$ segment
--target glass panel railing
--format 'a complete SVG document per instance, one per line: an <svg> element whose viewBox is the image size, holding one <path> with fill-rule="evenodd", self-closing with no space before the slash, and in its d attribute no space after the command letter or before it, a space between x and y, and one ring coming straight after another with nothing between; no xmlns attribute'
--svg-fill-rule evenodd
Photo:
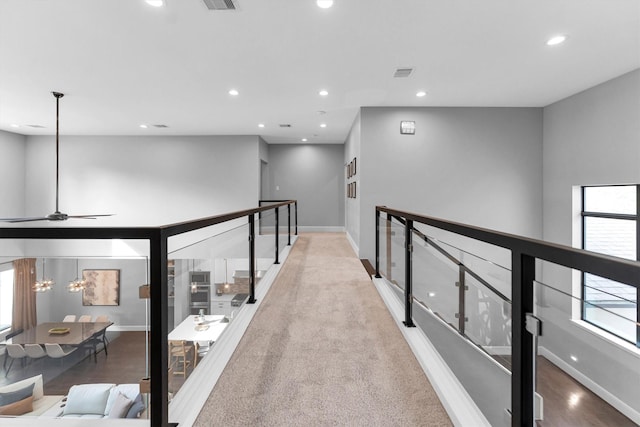
<svg viewBox="0 0 640 427"><path fill-rule="evenodd" d="M216 344L238 311L245 303L249 294L248 272L249 266L249 221L242 221L233 228L199 240L195 243L174 249L168 254L170 270L173 274L173 287L169 289L169 319L168 336L169 350L168 383L170 393L176 394L191 375L198 375L200 363L214 350ZM199 235L207 235L205 230Z"/></svg>
<svg viewBox="0 0 640 427"><path fill-rule="evenodd" d="M457 265L439 251L419 237L414 235L413 240L413 296L425 305L446 322L458 330L458 315L460 311L459 302L459 292L458 285L460 278L460 271Z"/></svg>
<svg viewBox="0 0 640 427"><path fill-rule="evenodd" d="M6 257L0 267L0 301L3 322L15 325L1 332L3 355L3 373L0 377L0 393L8 392L21 385L35 384L33 395L33 410L21 415L27 417L89 416L82 409L82 394L103 387L109 393L119 391L135 402L129 414L131 418L147 418L148 395L140 392L140 380L149 376L149 311L148 300L139 298L139 287L149 282L148 246L146 242L121 240L81 241L31 240L27 246L30 250L55 254L47 255Z"/></svg>
<svg viewBox="0 0 640 427"><path fill-rule="evenodd" d="M399 223L395 220L385 220L381 219L380 234L381 248L380 273L392 283L404 290L405 284L405 226Z"/></svg>
<svg viewBox="0 0 640 427"><path fill-rule="evenodd" d="M465 295L465 314L466 318L465 329L465 335L477 345L481 347L504 366L511 371L512 318L511 302L503 298L488 288L486 283L477 275L466 271L465 276L466 290Z"/></svg>
<svg viewBox="0 0 640 427"><path fill-rule="evenodd" d="M571 410L591 405L597 399L585 386L572 380L569 375L578 378L588 379L588 384L597 384L599 389L606 391L621 404L631 406L637 403L636 393L615 393L620 384L640 384L640 374L637 368L637 356L633 356L636 335L623 336L625 332L636 331L636 318L619 309L620 304L604 305L594 305L574 295L571 277L579 278L579 273L569 269L555 266L552 279L535 282L536 316L542 320L543 332L538 342L538 368L537 391L544 401L544 421L539 422L540 426L563 425L567 422L567 413L571 414L570 419L571 425L634 425L631 421L609 405L598 403L598 411ZM615 333L608 333L601 327L604 322L608 327L615 326ZM591 320L580 321L581 307ZM572 385L559 387L563 381ZM567 280L559 279L563 274Z"/></svg>

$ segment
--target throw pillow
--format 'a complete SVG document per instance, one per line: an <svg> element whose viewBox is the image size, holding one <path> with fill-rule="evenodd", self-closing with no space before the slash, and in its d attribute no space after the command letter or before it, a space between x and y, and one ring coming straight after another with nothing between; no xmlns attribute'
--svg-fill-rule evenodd
<svg viewBox="0 0 640 427"><path fill-rule="evenodd" d="M102 383L88 384L75 385L70 388L67 399L66 405L63 411L63 415L74 414L99 414L104 415L104 410L111 390L116 384Z"/></svg>
<svg viewBox="0 0 640 427"><path fill-rule="evenodd" d="M132 400L128 399L126 396L121 393L119 393L115 399L112 407L108 415L108 418L124 418L132 404Z"/></svg>
<svg viewBox="0 0 640 427"><path fill-rule="evenodd" d="M145 406L141 394L138 394L134 400L129 410L126 415L126 418L139 418L141 414L145 409Z"/></svg>
<svg viewBox="0 0 640 427"><path fill-rule="evenodd" d="M0 407L0 415L10 415L17 416L26 414L33 411L33 396L29 396L29 397L13 403L6 405Z"/></svg>
<svg viewBox="0 0 640 427"><path fill-rule="evenodd" d="M8 392L0 393L0 406L8 405L22 400L28 397L33 396L34 384L31 384L23 388L13 391Z"/></svg>
<svg viewBox="0 0 640 427"><path fill-rule="evenodd" d="M0 393L10 392L18 390L23 388L31 384L35 384L33 392L34 401L36 401L44 396L43 389L43 381L42 374L36 376L25 379L11 384L0 387Z"/></svg>

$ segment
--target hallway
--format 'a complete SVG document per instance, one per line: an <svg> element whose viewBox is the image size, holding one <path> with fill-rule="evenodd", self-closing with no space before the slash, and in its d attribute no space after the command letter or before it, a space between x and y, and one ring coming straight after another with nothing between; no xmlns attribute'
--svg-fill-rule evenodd
<svg viewBox="0 0 640 427"><path fill-rule="evenodd" d="M451 425L448 416L407 344L391 317L360 261L351 248L344 233L310 233L300 235L278 277L263 302L196 421L196 426L227 425L420 425L440 426Z"/></svg>

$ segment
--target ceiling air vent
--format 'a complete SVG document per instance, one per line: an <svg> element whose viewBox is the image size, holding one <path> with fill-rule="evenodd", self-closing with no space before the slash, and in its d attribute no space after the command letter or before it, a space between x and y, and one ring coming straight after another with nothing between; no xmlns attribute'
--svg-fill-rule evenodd
<svg viewBox="0 0 640 427"><path fill-rule="evenodd" d="M235 5L233 0L203 0L208 9L213 10L234 10L236 9L236 5Z"/></svg>
<svg viewBox="0 0 640 427"><path fill-rule="evenodd" d="M405 78L410 76L413 71L413 68L397 68L394 74L394 78Z"/></svg>
<svg viewBox="0 0 640 427"><path fill-rule="evenodd" d="M293 126L290 124L280 124L279 127L284 128L290 128Z"/></svg>
<svg viewBox="0 0 640 427"><path fill-rule="evenodd" d="M29 127L34 128L45 128L45 126L37 124L28 124L25 126Z"/></svg>
<svg viewBox="0 0 640 427"><path fill-rule="evenodd" d="M168 128L168 126L163 124L154 124L153 126L156 128Z"/></svg>

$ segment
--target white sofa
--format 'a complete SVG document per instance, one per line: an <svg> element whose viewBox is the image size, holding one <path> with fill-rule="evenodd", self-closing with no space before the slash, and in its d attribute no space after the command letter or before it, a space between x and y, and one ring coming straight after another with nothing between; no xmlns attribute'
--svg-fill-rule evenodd
<svg viewBox="0 0 640 427"><path fill-rule="evenodd" d="M71 387L67 396L59 404L42 414L42 417L78 418L89 419L112 418L138 418L145 408L138 384L122 384L118 385L109 383L96 383L75 385Z"/></svg>
<svg viewBox="0 0 640 427"><path fill-rule="evenodd" d="M39 416L45 413L53 407L57 406L62 400L65 397L61 395L53 395L45 396L43 390L43 379L41 374L11 384L0 387L0 393L11 393L31 385L34 384L33 393L32 411L19 415L24 416L28 416L32 417Z"/></svg>

